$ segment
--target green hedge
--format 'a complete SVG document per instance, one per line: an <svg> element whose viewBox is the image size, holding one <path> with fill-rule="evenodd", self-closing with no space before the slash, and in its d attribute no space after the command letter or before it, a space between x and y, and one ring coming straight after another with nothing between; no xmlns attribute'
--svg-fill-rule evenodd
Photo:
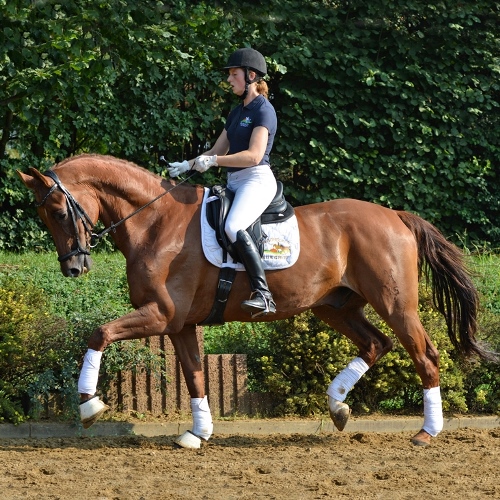
<svg viewBox="0 0 500 500"><path fill-rule="evenodd" d="M237 101L228 90L221 68L234 48L248 44L262 51L267 58L272 101L278 113L279 129L271 161L294 205L342 197L352 197L413 211L437 225L449 238L500 245L500 177L496 175L500 153L500 10L497 3L486 0L410 0L334 1L271 0L264 2L227 0L220 2L177 0L162 2L91 0L84 2L2 2L2 26L0 42L0 250L28 250L51 247L30 203L28 194L13 171L34 166L44 169L68 156L82 152L110 154L132 160L158 173L162 171L157 158L162 154L171 161L192 157L214 142L230 109ZM222 177L215 168L203 177L207 183Z"/></svg>

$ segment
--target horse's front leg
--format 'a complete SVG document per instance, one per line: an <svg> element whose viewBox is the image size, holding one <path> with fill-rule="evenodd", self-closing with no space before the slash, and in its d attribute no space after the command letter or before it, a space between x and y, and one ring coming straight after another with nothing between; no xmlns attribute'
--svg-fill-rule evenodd
<svg viewBox="0 0 500 500"><path fill-rule="evenodd" d="M193 325L186 325L179 333L169 335L181 364L183 373L191 399L191 406L193 422L192 430L184 433L175 440L176 445L186 448L200 448L202 439L207 441L213 433L213 425L212 418L207 398L205 394L205 385L203 368L198 341L196 334L196 327Z"/></svg>
<svg viewBox="0 0 500 500"><path fill-rule="evenodd" d="M110 344L120 340L143 338L163 333L167 326L167 317L161 313L156 303L150 303L122 317L101 326L94 331L88 342L88 350L84 357L83 364L78 383L78 391L80 395L80 416L84 429L89 427L109 408L96 395L98 378L103 350Z"/></svg>

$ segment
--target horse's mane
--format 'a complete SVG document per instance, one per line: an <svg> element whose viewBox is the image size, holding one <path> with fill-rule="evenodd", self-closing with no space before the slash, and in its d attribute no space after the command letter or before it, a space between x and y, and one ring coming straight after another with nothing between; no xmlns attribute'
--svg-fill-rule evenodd
<svg viewBox="0 0 500 500"><path fill-rule="evenodd" d="M119 158L109 155L94 154L88 153L85 153L73 156L64 159L51 168L55 169L73 164L77 169L79 165L83 166L87 163L93 166L99 163L108 166L112 165L120 171L120 176L125 175L129 177L133 175L138 176L144 176L144 180L148 179L156 184L159 181L166 182L172 186L182 187L182 189L196 189L203 188L203 185L179 182L175 179L167 178L161 176L131 161ZM124 170L127 171L126 175Z"/></svg>
<svg viewBox="0 0 500 500"><path fill-rule="evenodd" d="M130 161L123 159L118 158L110 155L105 155L86 153L81 154L69 157L56 164L53 168L61 167L69 163L77 162L88 159L96 160L115 164L119 164L120 167L124 167L142 171L148 175L158 177L156 174Z"/></svg>

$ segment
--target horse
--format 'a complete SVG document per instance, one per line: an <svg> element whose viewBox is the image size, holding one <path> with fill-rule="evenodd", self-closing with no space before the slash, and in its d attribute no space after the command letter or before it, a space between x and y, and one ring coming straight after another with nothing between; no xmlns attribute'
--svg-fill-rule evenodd
<svg viewBox="0 0 500 500"><path fill-rule="evenodd" d="M348 392L367 370L392 349L393 341L367 320L363 310L368 303L386 323L410 355L423 386L424 424L410 440L415 445L428 446L444 427L439 380L439 353L421 324L418 312L418 283L424 274L431 282L436 307L444 317L452 344L461 355L491 359L491 354L476 340L478 296L460 249L446 239L435 226L414 214L355 199L337 199L295 207L300 239L300 256L290 268L265 272L277 306L276 314L252 318L239 305L251 293L245 272L237 272L227 302L223 322L270 321L285 319L308 310L354 343L360 352L334 379L327 390L330 417L338 430L344 430L351 410L344 401ZM63 276L79 277L91 269L90 253L94 226L100 220L125 258L132 312L100 326L91 334L79 379L80 417L85 427L92 425L109 407L95 395L101 353L113 342L168 334L178 357L191 400L193 427L175 440L177 446L197 449L213 434L213 424L205 388L204 375L195 329L210 313L216 292L219 269L205 258L200 240L203 186L163 178L131 162L110 156L84 154L65 159L44 173L30 166L29 173L17 172L26 187L33 191L39 215L53 237Z"/></svg>

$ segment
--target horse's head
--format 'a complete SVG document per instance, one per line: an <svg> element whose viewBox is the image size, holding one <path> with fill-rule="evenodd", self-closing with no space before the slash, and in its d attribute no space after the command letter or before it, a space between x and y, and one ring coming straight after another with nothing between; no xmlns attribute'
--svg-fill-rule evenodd
<svg viewBox="0 0 500 500"><path fill-rule="evenodd" d="M42 174L36 168L30 168L31 175L16 171L25 185L34 192L39 214L52 236L58 253L62 273L68 277L77 277L90 270L91 264L89 252L92 229L98 217L98 208L97 204L90 194L77 184L71 185L71 191L64 186L52 170Z"/></svg>

